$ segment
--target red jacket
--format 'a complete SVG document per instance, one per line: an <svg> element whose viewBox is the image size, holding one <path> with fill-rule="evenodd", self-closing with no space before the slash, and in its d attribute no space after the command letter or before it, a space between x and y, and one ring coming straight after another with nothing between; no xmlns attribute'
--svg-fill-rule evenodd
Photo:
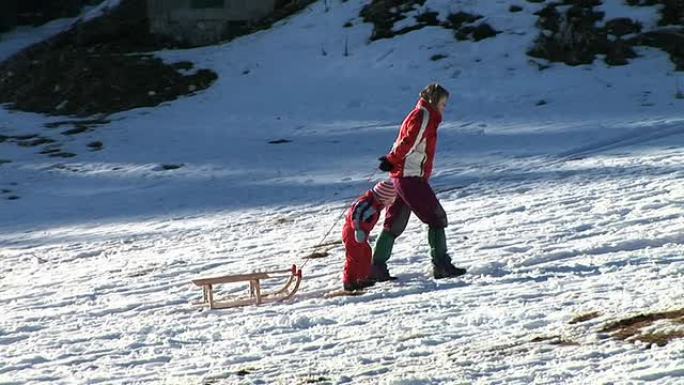
<svg viewBox="0 0 684 385"><path fill-rule="evenodd" d="M389 162L393 164L395 170L391 172L391 177L422 177L428 181L432 173L437 139L437 129L442 120L442 116L440 112L426 101L421 98L417 104L415 109L411 111L402 124L400 131L391 151L387 156Z"/></svg>
<svg viewBox="0 0 684 385"><path fill-rule="evenodd" d="M362 243L367 241L368 235L377 223L383 206L378 200L374 199L374 195L372 191L368 191L361 197L356 200L347 214L344 232L349 232L354 235L357 243Z"/></svg>

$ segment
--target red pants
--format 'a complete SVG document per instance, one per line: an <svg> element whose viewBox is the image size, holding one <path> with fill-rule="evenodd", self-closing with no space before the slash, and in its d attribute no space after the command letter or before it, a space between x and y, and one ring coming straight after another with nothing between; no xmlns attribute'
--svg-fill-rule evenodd
<svg viewBox="0 0 684 385"><path fill-rule="evenodd" d="M343 275L343 283L354 283L360 280L366 280L370 278L372 251L367 239L362 243L356 242L352 226L347 222L344 227L342 236L346 251L346 260Z"/></svg>

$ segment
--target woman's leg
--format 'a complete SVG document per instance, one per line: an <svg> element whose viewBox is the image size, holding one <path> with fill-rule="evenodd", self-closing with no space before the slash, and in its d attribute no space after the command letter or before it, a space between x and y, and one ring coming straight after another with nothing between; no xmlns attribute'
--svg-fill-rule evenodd
<svg viewBox="0 0 684 385"><path fill-rule="evenodd" d="M384 225L383 229L375 244L373 256L373 264L377 266L385 266L390 257L395 239L402 234L406 227L410 216L410 209L399 196L393 204L388 207L386 211Z"/></svg>
<svg viewBox="0 0 684 385"><path fill-rule="evenodd" d="M447 215L431 187L428 183L421 178L417 177L410 177L408 178L398 178L394 180L398 195L401 196L406 205L416 214L421 221L429 226L428 239L430 245L431 251L432 262L437 265L443 265L451 262L448 255L444 228L448 225Z"/></svg>
<svg viewBox="0 0 684 385"><path fill-rule="evenodd" d="M424 223L433 228L444 228L448 226L447 215L429 184L419 177L408 177L404 178L395 178L393 181L399 196L416 216Z"/></svg>

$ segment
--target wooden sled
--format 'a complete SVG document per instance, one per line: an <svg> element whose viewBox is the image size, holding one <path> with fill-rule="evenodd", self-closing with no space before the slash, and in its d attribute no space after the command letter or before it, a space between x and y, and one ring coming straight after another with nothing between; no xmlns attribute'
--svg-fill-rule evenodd
<svg viewBox="0 0 684 385"><path fill-rule="evenodd" d="M203 278L191 281L196 285L202 287L203 291L203 301L195 304L202 306L207 306L211 309L221 309L252 305L257 305L285 300L291 298L297 291L300 285L302 278L302 271L294 264L291 269L278 271L265 272L261 272L239 275L228 275L209 278ZM213 290L216 285L228 283L238 283L241 282L248 282L250 297L242 299L215 300ZM282 288L274 292L268 293L263 293L261 289L261 280L274 278L287 278L286 282Z"/></svg>

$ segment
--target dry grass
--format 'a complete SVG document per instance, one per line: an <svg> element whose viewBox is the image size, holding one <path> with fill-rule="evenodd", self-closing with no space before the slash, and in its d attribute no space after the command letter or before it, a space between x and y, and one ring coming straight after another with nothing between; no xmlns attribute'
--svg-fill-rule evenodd
<svg viewBox="0 0 684 385"><path fill-rule="evenodd" d="M684 338L684 330L664 332L641 333L642 329L648 327L661 320L670 320L674 323L680 324L684 323L684 309L680 309L671 311L642 314L613 322L605 326L600 332L612 333L613 337L622 340L640 341L646 343L650 346L654 344L658 346L663 346L672 341L679 338Z"/></svg>
<svg viewBox="0 0 684 385"><path fill-rule="evenodd" d="M576 346L580 345L578 342L567 339L559 335L554 336L541 336L533 338L530 342L536 343L545 342L551 345L566 346Z"/></svg>
<svg viewBox="0 0 684 385"><path fill-rule="evenodd" d="M649 347L655 344L660 347L664 346L676 339L684 338L684 330L676 330L678 331L660 332L642 334L636 337L635 340L640 341L649 345Z"/></svg>
<svg viewBox="0 0 684 385"><path fill-rule="evenodd" d="M569 324L576 324L585 322L596 318L600 316L601 315L598 311L594 311L592 312L580 315L577 316L570 321Z"/></svg>
<svg viewBox="0 0 684 385"><path fill-rule="evenodd" d="M320 259L328 257L330 255L329 250L325 250L323 251L319 251L313 252L301 258L306 259Z"/></svg>

